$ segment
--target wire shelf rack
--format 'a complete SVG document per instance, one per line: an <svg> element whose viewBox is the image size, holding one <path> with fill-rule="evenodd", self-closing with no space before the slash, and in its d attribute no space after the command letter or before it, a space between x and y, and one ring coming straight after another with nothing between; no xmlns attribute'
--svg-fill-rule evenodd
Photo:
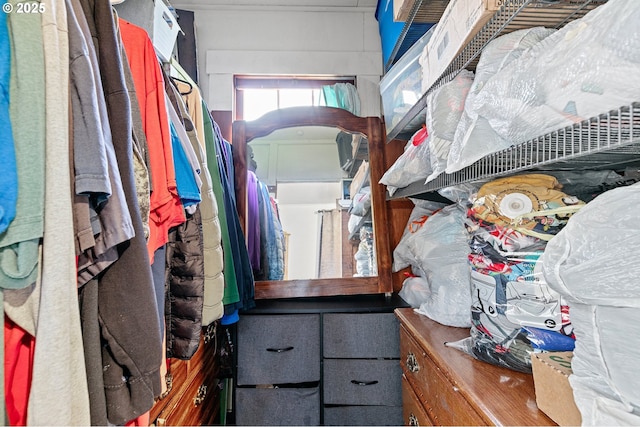
<svg viewBox="0 0 640 427"><path fill-rule="evenodd" d="M463 183L479 181L523 171L623 169L627 167L640 167L640 102L636 102L558 130L554 131L487 156L459 171L449 174L443 173L428 183L416 182L396 191L391 199L406 197L428 198L427 194L443 188Z"/></svg>
<svg viewBox="0 0 640 427"><path fill-rule="evenodd" d="M418 101L407 113L387 134L387 142L397 139L408 141L419 128L420 120L414 119L426 116L426 102L428 95L438 88L452 80L463 69L474 70L482 50L488 43L497 37L521 29L542 26L550 28L560 28L572 20L580 18L598 6L606 2L606 0L504 0L503 4L491 19L463 49L456 57L437 80L421 97ZM412 17L423 7L427 6L431 3L427 0L421 1L417 0L412 11Z"/></svg>
<svg viewBox="0 0 640 427"><path fill-rule="evenodd" d="M411 8L407 19L400 33L393 49L384 67L385 72L389 70L400 58L433 24L439 21L450 0L415 0Z"/></svg>

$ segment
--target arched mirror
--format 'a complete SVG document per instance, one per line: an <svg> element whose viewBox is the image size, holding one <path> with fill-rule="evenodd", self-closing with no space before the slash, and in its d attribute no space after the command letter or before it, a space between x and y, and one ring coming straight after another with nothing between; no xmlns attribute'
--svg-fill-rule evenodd
<svg viewBox="0 0 640 427"><path fill-rule="evenodd" d="M331 107L293 107L269 112L255 121L234 121L232 140L236 182L236 195L240 221L245 232L255 225L255 216L251 212L251 190L257 180L270 197L280 221L286 249L284 267L278 281L258 271L255 286L255 298L260 299L392 293L389 238L383 226L387 221L384 206L385 189L378 182L384 171L382 156L374 155L383 151L384 131L381 120L376 117L358 117L345 110Z"/></svg>

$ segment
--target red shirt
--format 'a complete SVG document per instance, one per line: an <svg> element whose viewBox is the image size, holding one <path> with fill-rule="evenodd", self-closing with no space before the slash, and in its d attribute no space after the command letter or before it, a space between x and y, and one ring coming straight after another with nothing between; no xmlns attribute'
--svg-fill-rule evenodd
<svg viewBox="0 0 640 427"><path fill-rule="evenodd" d="M184 209L178 196L169 127L167 107L165 102L164 83L159 62L147 31L120 18L119 23L121 35L131 70L142 117L143 127L147 140L150 165L151 186L149 227L150 233L147 247L151 263L155 251L167 242L169 229L186 221Z"/></svg>

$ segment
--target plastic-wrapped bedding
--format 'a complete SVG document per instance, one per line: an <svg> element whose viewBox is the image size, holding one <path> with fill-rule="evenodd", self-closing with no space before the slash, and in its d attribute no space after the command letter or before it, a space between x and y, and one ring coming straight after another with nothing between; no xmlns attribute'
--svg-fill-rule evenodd
<svg viewBox="0 0 640 427"><path fill-rule="evenodd" d="M570 310L576 336L576 346L572 363L572 374L569 378L574 394L576 405L581 412L583 425L620 426L640 426L640 374L637 368L637 350L640 346L640 311L635 308L572 303Z"/></svg>
<svg viewBox="0 0 640 427"><path fill-rule="evenodd" d="M444 325L462 327L470 327L470 315L469 308L471 303L470 286L470 273L467 258L469 252L468 235L465 225L465 212L457 205L449 205L436 212L416 206L408 223L409 232L405 233L394 252L394 271L411 265L413 273L422 278L409 280L404 284L400 295L411 294L414 307L418 306L416 311ZM416 302L416 297L423 298ZM419 212L427 212L423 216Z"/></svg>
<svg viewBox="0 0 640 427"><path fill-rule="evenodd" d="M559 292L574 301L585 304L640 308L640 256L640 222L638 218L638 206L640 206L640 182L630 186L617 188L601 194L575 214L560 233L548 243L543 257L544 275L551 286Z"/></svg>
<svg viewBox="0 0 640 427"><path fill-rule="evenodd" d="M481 112L492 128L501 138L514 144L520 143L549 132L565 127L640 99L640 10L637 0L611 0L586 14L583 18L573 21L533 46L487 81L483 89L473 101L473 109Z"/></svg>
<svg viewBox="0 0 640 427"><path fill-rule="evenodd" d="M416 254L419 249L418 244L421 238L423 230L423 226L429 218L446 206L445 204L427 200L411 199L415 205L410 214L407 223L400 241L394 250L392 270L397 272L416 263Z"/></svg>
<svg viewBox="0 0 640 427"><path fill-rule="evenodd" d="M424 179L432 173L430 162L428 138L428 133L426 128L422 128L414 133L405 146L404 151L384 174L379 181L379 183L387 186L387 190L392 196L397 189L405 187L414 182Z"/></svg>
<svg viewBox="0 0 640 427"><path fill-rule="evenodd" d="M577 406L582 415L583 425L640 425L640 372L637 368L637 352L640 346L640 288L638 280L640 268L637 255L640 247L640 223L638 219L638 207L640 203L640 183L629 186L612 189L598 196L573 216L566 226L548 244L542 258L544 275L550 287L568 300L576 337L576 346L572 363L573 374L570 378Z"/></svg>
<svg viewBox="0 0 640 427"><path fill-rule="evenodd" d="M446 169L450 148L453 141L458 123L463 112L466 99L473 80L473 72L466 70L461 70L453 80L430 93L427 98L426 126L429 131L429 148L432 173L427 177L426 182L433 180Z"/></svg>
<svg viewBox="0 0 640 427"><path fill-rule="evenodd" d="M452 173L469 165L486 155L510 146L510 142L500 137L491 127L482 114L482 110L476 109L474 101L485 88L488 81L514 60L520 57L524 51L530 48L556 31L542 27L518 30L494 39L483 50L476 68L476 74L464 104L464 111L458 122L446 165L446 173Z"/></svg>

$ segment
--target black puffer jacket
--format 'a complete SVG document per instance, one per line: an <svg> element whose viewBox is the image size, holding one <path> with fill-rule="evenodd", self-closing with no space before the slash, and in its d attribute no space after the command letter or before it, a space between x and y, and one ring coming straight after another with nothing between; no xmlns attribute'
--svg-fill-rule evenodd
<svg viewBox="0 0 640 427"><path fill-rule="evenodd" d="M170 230L166 253L165 312L167 357L172 357L187 360L191 358L198 348L201 331L204 290L204 265L201 216L199 206L193 215L187 215L186 222Z"/></svg>

